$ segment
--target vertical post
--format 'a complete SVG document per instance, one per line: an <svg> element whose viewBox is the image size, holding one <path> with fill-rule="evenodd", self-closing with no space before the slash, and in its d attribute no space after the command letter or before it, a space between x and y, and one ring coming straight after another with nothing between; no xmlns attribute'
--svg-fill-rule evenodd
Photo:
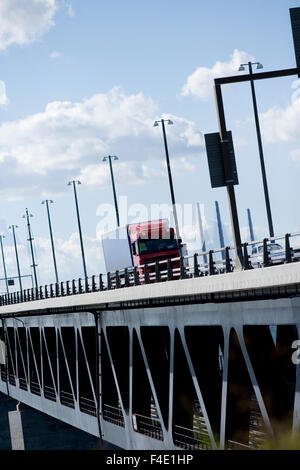
<svg viewBox="0 0 300 470"><path fill-rule="evenodd" d="M161 119L163 134L166 158L168 175L170 188L173 213L175 226L176 236L180 246L181 244L181 239L180 235L179 228L177 213L175 198L174 190L173 186L171 170L169 156L167 141L165 127L165 120Z"/></svg>
<svg viewBox="0 0 300 470"><path fill-rule="evenodd" d="M221 220L219 206L218 201L215 201L216 212L217 218L218 230L219 234L220 248L224 248L225 246L223 232ZM223 251L221 252L222 256L223 261L225 258L225 252Z"/></svg>
<svg viewBox="0 0 300 470"><path fill-rule="evenodd" d="M0 239L1 249L3 265L4 276L6 285L6 289L7 295L9 292L8 283L6 267L4 254L3 243L3 238L5 238L5 236L4 235L0 235Z"/></svg>
<svg viewBox="0 0 300 470"><path fill-rule="evenodd" d="M199 226L200 230L201 240L202 244L201 249L202 252L206 252L206 243L205 241L203 228L201 211L200 210L200 205L198 201L197 203L197 207ZM207 262L207 254L203 255L203 260L206 265Z"/></svg>
<svg viewBox="0 0 300 470"><path fill-rule="evenodd" d="M77 195L76 188L75 183L76 185L76 181L74 180L71 182L69 182L69 185L73 185L74 194L76 210L78 226L80 241L81 250L83 266L84 273L84 277L87 278L87 273L85 257L84 250L82 234L81 227L79 211ZM78 182L79 184L81 183L79 182Z"/></svg>
<svg viewBox="0 0 300 470"><path fill-rule="evenodd" d="M286 263L290 263L292 260L291 250L289 238L290 238L290 234L288 233L286 234L285 235L285 261Z"/></svg>
<svg viewBox="0 0 300 470"><path fill-rule="evenodd" d="M50 236L52 252L54 268L55 272L55 277L57 284L59 281L57 267L55 252L53 235L51 222L49 206L49 202L52 203L54 202L51 200L46 200L45 202L46 204L48 221ZM42 201L42 205L44 202L45 201Z"/></svg>
<svg viewBox="0 0 300 470"><path fill-rule="evenodd" d="M19 227L18 226L12 225L13 226L8 227L12 229L13 235L14 244L15 252L17 267L19 281L20 293L22 290L22 285L20 269L18 253L17 248L16 237L15 232L15 228Z"/></svg>
<svg viewBox="0 0 300 470"><path fill-rule="evenodd" d="M251 79L250 81L254 113L257 136L258 145L262 176L266 207L267 215L269 230L270 237L274 237L274 233L272 217L270 203L268 188L265 167L262 142L260 127L258 115L257 105L255 92L254 81ZM250 76L253 74L252 67L252 63L248 61L249 71Z"/></svg>
<svg viewBox="0 0 300 470"><path fill-rule="evenodd" d="M24 219L26 216L27 221L28 233L28 240L30 243L30 247L32 260L32 264L34 275L35 286L37 289L38 285L37 275L36 268L37 264L35 262L33 247L32 241L34 240L31 233L31 228L30 224L29 217L33 217L31 216L33 215L29 214L27 207L26 209L26 215L23 216Z"/></svg>
<svg viewBox="0 0 300 470"><path fill-rule="evenodd" d="M219 84L215 84L215 92L219 125L224 167L225 179L227 190L233 235L234 248L236 253L235 270L241 270L242 268L243 260L240 231L235 195L229 152L227 134L226 125L223 102L221 90L221 86Z"/></svg>

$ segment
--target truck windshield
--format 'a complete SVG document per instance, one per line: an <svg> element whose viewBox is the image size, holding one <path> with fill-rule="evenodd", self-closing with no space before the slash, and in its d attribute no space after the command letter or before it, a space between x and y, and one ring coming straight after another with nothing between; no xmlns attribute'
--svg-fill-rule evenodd
<svg viewBox="0 0 300 470"><path fill-rule="evenodd" d="M144 254L161 252L165 251L178 249L177 239L142 239L144 240L139 240L138 244L139 250L139 254Z"/></svg>

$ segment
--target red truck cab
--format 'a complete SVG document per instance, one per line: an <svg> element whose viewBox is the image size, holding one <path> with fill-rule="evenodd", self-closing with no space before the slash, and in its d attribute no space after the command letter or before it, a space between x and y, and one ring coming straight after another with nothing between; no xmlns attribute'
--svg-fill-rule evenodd
<svg viewBox="0 0 300 470"><path fill-rule="evenodd" d="M175 237L174 229L169 227L168 219L160 219L158 220L150 221L133 224L129 224L128 229L128 233L130 241L134 266L138 266L151 263L158 261L176 258L180 257L178 242ZM180 267L179 259L171 263L172 269ZM160 271L167 271L167 263L160 263ZM155 272L155 265L148 267L148 272L151 273ZM143 269L140 269L140 274L144 274Z"/></svg>

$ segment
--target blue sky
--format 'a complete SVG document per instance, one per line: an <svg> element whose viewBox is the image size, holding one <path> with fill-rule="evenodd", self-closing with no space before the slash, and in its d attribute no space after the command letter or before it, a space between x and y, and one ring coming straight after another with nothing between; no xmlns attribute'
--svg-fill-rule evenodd
<svg viewBox="0 0 300 470"><path fill-rule="evenodd" d="M226 188L211 189L203 134L218 131L216 108L212 90L214 77L235 74L241 61L255 60L263 63L265 71L296 67L288 8L300 6L296 0L235 1L169 0L162 1L110 0L0 0L0 164L1 230L5 235L5 250L9 276L16 275L13 242L8 226L17 223L22 274L30 272L25 221L22 217L27 206L34 216L32 220L40 283L54 281L46 213L41 201L47 197L54 200L51 210L60 279L76 278L82 275L82 270L73 194L66 182L79 177L78 194L89 275L105 270L98 234L105 204L113 204L108 166L101 161L106 154L118 155L119 161L114 164L118 197L126 198L130 213L121 215L129 221L142 216L140 204L150 211L152 204L170 204L170 199L161 129L152 127L154 120L169 116L175 124L167 129L176 200L179 205L192 205L192 218L182 222L183 235L192 251L199 245L195 203L199 202L204 210L207 242L211 248L218 245L214 200L219 201L226 242L232 242ZM296 76L255 83L263 137L264 151L275 234L300 231L298 214L300 162L300 114L299 81ZM222 87L228 128L232 130L240 185L235 188L243 241L248 238L246 208L251 209L256 238L263 237L268 233L249 83ZM114 224L113 212L109 223Z"/></svg>

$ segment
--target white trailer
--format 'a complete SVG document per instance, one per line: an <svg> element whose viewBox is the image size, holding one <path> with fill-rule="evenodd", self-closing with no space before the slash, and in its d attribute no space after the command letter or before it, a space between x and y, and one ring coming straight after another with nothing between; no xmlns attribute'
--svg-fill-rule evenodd
<svg viewBox="0 0 300 470"><path fill-rule="evenodd" d="M134 266L129 235L128 232L128 225L117 228L111 231L104 233L101 237L105 264L107 272L113 272L117 270L123 269Z"/></svg>

